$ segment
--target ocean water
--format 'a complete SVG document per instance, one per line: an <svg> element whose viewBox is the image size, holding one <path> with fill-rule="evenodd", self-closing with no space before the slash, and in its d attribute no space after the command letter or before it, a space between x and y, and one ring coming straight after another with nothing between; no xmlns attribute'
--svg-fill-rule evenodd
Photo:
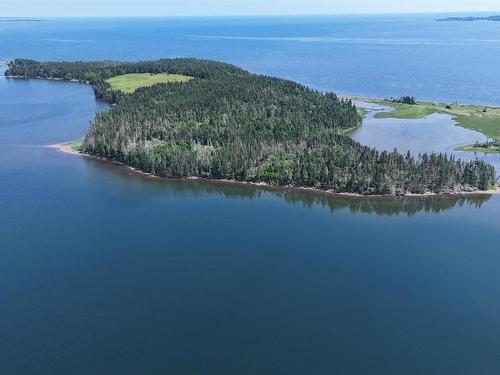
<svg viewBox="0 0 500 375"><path fill-rule="evenodd" d="M233 63L255 72L289 78L319 89L333 91L347 95L360 95L372 97L396 97L402 95L412 95L420 99L454 102L489 104L500 104L500 22L436 22L442 15L401 15L215 18L52 19L46 22L0 22L0 60L22 57L46 60L82 60L105 59L134 60L168 57L193 57L213 59Z"/></svg>
<svg viewBox="0 0 500 375"><path fill-rule="evenodd" d="M93 98L91 87L73 83L6 79L0 77L0 374L30 375L77 374L416 374L492 375L500 373L500 271L500 196L375 199L354 199L297 191L215 183L146 178L120 166L60 152L45 146L82 137L95 113L108 107ZM378 96L406 94L413 81L422 83L421 96L461 101L498 102L496 65L480 65L498 52L493 41L482 58L467 54L478 66L475 74L447 59L437 59L431 64L418 50L451 56L453 48L421 43L438 37L427 28L457 29L455 38L464 40L467 27L475 39L495 39L493 23L435 25L429 16L384 16L369 18L337 17L237 19L73 20L0 24L0 60L18 56L45 59L133 59L183 55L231 61L261 73L278 74L318 87L350 93ZM421 75L404 73L404 68L389 59L394 85L381 75L384 64L369 61L383 50L386 58L414 51ZM409 46L400 39L420 39ZM485 42L471 42L477 52ZM435 72L468 72L443 76ZM331 38L329 42L302 38ZM476 90L458 90L461 84ZM452 133L453 140L465 133ZM465 54L461 47L453 54Z"/></svg>

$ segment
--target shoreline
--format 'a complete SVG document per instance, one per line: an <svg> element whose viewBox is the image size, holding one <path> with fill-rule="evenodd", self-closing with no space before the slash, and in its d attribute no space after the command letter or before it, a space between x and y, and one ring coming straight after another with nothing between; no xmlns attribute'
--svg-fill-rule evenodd
<svg viewBox="0 0 500 375"><path fill-rule="evenodd" d="M35 79L36 80L49 81L66 82L77 83L86 85L90 85L90 82L86 81L81 81L74 79L69 79L71 80L59 78L41 77L28 77L9 75L3 75L6 79L27 80ZM4 66L8 66L8 62L5 62ZM0 63L0 65L4 65L2 64Z"/></svg>
<svg viewBox="0 0 500 375"><path fill-rule="evenodd" d="M418 193L394 194L363 194L347 192L338 192L331 190L327 190L310 187L305 187L285 185L277 185L264 182L254 182L223 179L215 179L199 177L195 176L191 177L163 177L152 174L118 161L99 156L84 153L72 146L75 142L64 143L45 146L47 147L54 148L62 152L82 156L123 166L136 173L149 177L157 179L167 179L176 180L180 179L205 181L232 184L249 185L271 189L308 191L342 197L373 198L418 197L446 196L455 197L470 195L485 195L500 194L500 184L495 183L495 188L487 190L466 190L454 191L450 190L437 193L432 192ZM5 78L20 79L33 79L53 81L61 81L88 85L90 82L80 81L74 79L70 80L59 78L32 77L28 78L20 76L9 75L5 75ZM364 101L367 103L385 104L388 100L382 99L343 95L338 98L348 99L354 101ZM356 126L348 129L344 129L343 133L348 135L363 125L363 119ZM435 107L436 103L418 102L418 106L431 104ZM440 113L439 108L432 108L433 112ZM455 115L446 110L442 111L452 116ZM493 109L500 111L500 107L490 107ZM470 128L461 124L457 124L463 128ZM396 105L400 103L387 103ZM358 112L361 116L363 114Z"/></svg>
<svg viewBox="0 0 500 375"><path fill-rule="evenodd" d="M374 104L389 107L391 111L383 110L375 110L365 109L368 111L375 112L374 119L390 119L413 120L424 119L433 114L442 114L450 116L455 123L455 125L468 130L474 131L489 139L500 139L500 128L497 126L500 122L500 106L468 104L431 102L425 101L418 101L414 104L408 104L396 102L387 99L369 98L363 98L359 97L351 99L355 102ZM472 144L461 145L457 151L472 152L478 152L484 150L466 150L462 148L466 146L472 146ZM500 154L500 150L487 150L487 153L496 154Z"/></svg>
<svg viewBox="0 0 500 375"><path fill-rule="evenodd" d="M291 191L289 190L325 194L334 197L367 198L384 198L389 199L393 198L416 197L424 198L429 197L453 197L481 195L496 195L500 194L500 184L495 189L455 192L431 193L432 192L418 194L412 193L401 195L380 194L364 195L356 193L343 192L337 192L330 190L325 190L308 187L274 185L263 182L253 182L224 179L214 179L198 177L163 177L152 174L118 161L73 150L70 146L71 142L48 145L46 147L58 150L60 152L108 163L127 168L134 173L153 179L170 180L203 181L214 183L220 183L225 184L253 186L270 190Z"/></svg>
<svg viewBox="0 0 500 375"><path fill-rule="evenodd" d="M461 152L477 153L490 154L495 154L499 155L500 153L500 148L498 147L495 149L486 148L480 147L475 147L475 144L465 144L467 145L460 146L455 148L454 151Z"/></svg>
<svg viewBox="0 0 500 375"><path fill-rule="evenodd" d="M496 109L500 109L500 103L470 102L461 102L442 100L427 99L423 98L423 99L418 98L416 101L416 105L422 104L427 105L445 105L447 104L459 107L476 107ZM349 100L368 103L377 104L399 104L391 101L390 98L372 97L365 96L361 95L342 95L338 94L339 98L349 99Z"/></svg>

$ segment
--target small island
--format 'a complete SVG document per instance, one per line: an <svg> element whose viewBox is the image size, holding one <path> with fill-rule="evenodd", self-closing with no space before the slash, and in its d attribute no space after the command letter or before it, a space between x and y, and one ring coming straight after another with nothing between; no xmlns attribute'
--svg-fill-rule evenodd
<svg viewBox="0 0 500 375"><path fill-rule="evenodd" d="M495 16L479 17L470 16L468 17L450 17L436 20L439 22L464 22L485 21L500 21L500 15L493 15Z"/></svg>
<svg viewBox="0 0 500 375"><path fill-rule="evenodd" d="M6 77L66 80L92 84L96 97L114 105L108 111L97 113L83 141L65 146L73 151L122 163L146 173L162 177L201 178L314 189L332 192L366 195L396 195L442 193L461 193L488 189L495 185L495 168L482 160L463 161L442 153L423 154L415 157L407 153L380 151L364 146L350 138L345 132L360 125L362 114L349 99L343 99L334 94L317 91L292 81L250 73L233 65L205 60L180 58L138 62L42 62L20 59L9 62ZM417 108L418 104L403 104L415 98L402 98L398 105Z"/></svg>

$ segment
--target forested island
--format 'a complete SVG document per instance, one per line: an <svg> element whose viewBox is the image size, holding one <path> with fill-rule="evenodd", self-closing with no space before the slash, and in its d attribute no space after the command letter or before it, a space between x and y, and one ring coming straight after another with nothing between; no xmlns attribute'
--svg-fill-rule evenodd
<svg viewBox="0 0 500 375"><path fill-rule="evenodd" d="M173 177L196 177L319 189L342 193L402 195L410 194L462 192L487 189L495 184L495 168L481 160L463 161L442 153L424 154L414 157L407 153L379 151L359 144L344 133L360 124L361 118L352 102L331 93L320 92L291 81L250 73L233 65L211 61L182 58L140 62L42 62L20 59L9 62L5 75L11 77L66 80L92 84L96 97L115 105L110 110L97 114L81 145L83 153L120 162L158 176Z"/></svg>

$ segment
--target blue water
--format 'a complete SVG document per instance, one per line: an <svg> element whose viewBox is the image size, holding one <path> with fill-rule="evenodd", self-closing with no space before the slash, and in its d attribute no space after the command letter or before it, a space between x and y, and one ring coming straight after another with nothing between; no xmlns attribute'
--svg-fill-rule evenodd
<svg viewBox="0 0 500 375"><path fill-rule="evenodd" d="M458 147L472 144L487 141L487 137L479 132L457 126L457 122L449 115L436 113L421 119L374 118L377 111L393 111L391 107L375 105L357 101L355 104L368 110L361 126L350 133L351 137L362 144L381 150L392 151L396 148L403 153L408 151L415 156L422 153L443 152L465 160L481 159L493 165L500 175L500 155L493 153L454 151Z"/></svg>
<svg viewBox="0 0 500 375"><path fill-rule="evenodd" d="M101 374L416 374L492 375L500 373L500 251L500 197L372 199L337 198L329 195L216 183L149 179L116 165L66 154L44 146L82 137L95 111L108 108L94 99L90 87L73 83L0 79L0 375ZM318 87L332 88L354 94L395 95L413 86L410 81L442 83L420 88L422 96L449 99L455 91L459 101L500 101L495 87L496 65L480 68L474 73L450 60L420 61L435 68L418 70L434 76L408 74L394 61L395 71L369 60L380 50L387 57L430 50L450 56L452 49L422 43L328 42L201 38L192 36L315 37L323 35L370 39L436 38L427 28L457 29L455 38L465 38L464 28L470 28L475 39L486 29L494 40L493 23L433 24L428 16L408 17L159 20L60 20L32 23L0 23L0 60L20 56L48 59L139 58L180 55L215 58L234 62L256 71L284 75ZM480 66L486 59L466 54ZM495 55L495 43L489 42L489 56ZM472 91L456 89L458 84L476 88ZM449 73L461 70L459 82ZM382 74L393 75L394 87ZM440 70L449 72L446 78L435 73ZM483 43L470 43L480 50Z"/></svg>
<svg viewBox="0 0 500 375"><path fill-rule="evenodd" d="M110 19L56 19L45 22L0 22L0 61L20 56L46 60L74 60L111 59L132 60L179 56L207 58L235 63L252 71L289 78L323 90L333 90L342 94L381 97L412 95L420 99L500 105L500 22L435 22L444 15L425 15L329 16L298 17Z"/></svg>

